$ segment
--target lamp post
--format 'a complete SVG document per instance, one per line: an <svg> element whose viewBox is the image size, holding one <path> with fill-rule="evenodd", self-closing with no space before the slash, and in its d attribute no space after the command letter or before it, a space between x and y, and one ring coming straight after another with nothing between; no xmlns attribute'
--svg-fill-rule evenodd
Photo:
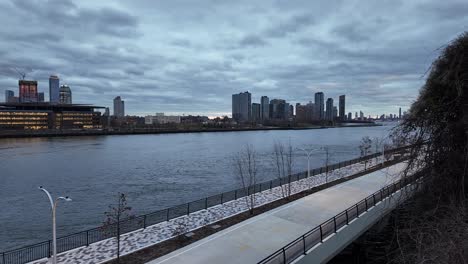
<svg viewBox="0 0 468 264"><path fill-rule="evenodd" d="M308 172L307 176L309 179L310 175L310 157L313 151L315 151L315 149L313 149L309 151L306 150L302 148L297 148L300 150L304 151L306 153L307 157L308 167L306 168L308 168L307 172Z"/></svg>
<svg viewBox="0 0 468 264"><path fill-rule="evenodd" d="M68 196L64 197L57 197L54 201L51 195L46 189L41 186L38 188L47 194L51 207L52 211L52 220L53 226L52 224L53 232L53 254L52 263L55 264L57 263L57 255L56 236L56 208L59 200L72 201Z"/></svg>

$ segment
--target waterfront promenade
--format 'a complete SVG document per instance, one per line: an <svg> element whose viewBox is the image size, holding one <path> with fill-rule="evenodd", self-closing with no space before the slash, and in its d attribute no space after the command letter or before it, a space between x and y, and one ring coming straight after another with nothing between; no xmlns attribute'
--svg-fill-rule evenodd
<svg viewBox="0 0 468 264"><path fill-rule="evenodd" d="M185 247L148 263L151 264L201 263L256 263L318 225L329 219L383 187L399 179L402 171L406 168L406 163L400 163L371 173L312 194L266 213L259 215Z"/></svg>

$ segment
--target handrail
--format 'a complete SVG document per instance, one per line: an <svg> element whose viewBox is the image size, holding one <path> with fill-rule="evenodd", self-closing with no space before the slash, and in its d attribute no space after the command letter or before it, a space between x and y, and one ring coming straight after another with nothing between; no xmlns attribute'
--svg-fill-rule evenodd
<svg viewBox="0 0 468 264"><path fill-rule="evenodd" d="M308 250L309 250L320 243L323 243L323 240L335 233L344 226L348 225L352 220L356 219L365 212L378 204L378 203L391 196L396 192L411 184L417 180L424 177L422 173L418 173L420 174L408 176L384 187L370 195L314 228L299 237L257 263L259 264L282 263L290 263L299 257L306 254ZM314 240L308 244L306 239L319 232L320 232L320 236L316 235L319 239ZM337 222L338 218L346 214L346 222ZM359 205L366 206L364 211L360 211ZM333 223L332 231L327 225ZM368 201L372 201L371 206L368 207ZM349 218L350 212L352 212L354 216ZM324 235L324 229L327 233L330 232L328 235ZM386 195L384 195L384 191L386 191ZM289 249L293 249L291 253ZM304 245L299 245L300 242ZM293 256L288 258L289 255Z"/></svg>
<svg viewBox="0 0 468 264"><path fill-rule="evenodd" d="M177 205L164 209L120 221L121 225L125 223L121 229L121 234L127 233L189 214L215 206L227 202L239 199L249 195L262 192L266 190L281 186L307 178L307 171L256 184L250 187L247 193L244 188L236 189L186 203ZM88 246L93 243L114 237L113 233L100 226L71 234L57 238L57 252L59 253L84 246ZM38 243L10 250L0 253L0 264L22 264L50 256L52 250L51 245L51 240L47 240ZM380 156L382 152L379 152L369 155L345 161L340 162L311 170L311 177L334 169L338 169ZM404 150L411 146L404 146L384 152L390 154ZM274 183L279 181L278 186Z"/></svg>

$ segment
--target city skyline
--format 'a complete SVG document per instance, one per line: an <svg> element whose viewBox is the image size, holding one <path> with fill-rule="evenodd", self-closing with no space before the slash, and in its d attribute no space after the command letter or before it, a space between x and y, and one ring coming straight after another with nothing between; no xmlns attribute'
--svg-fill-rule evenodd
<svg viewBox="0 0 468 264"><path fill-rule="evenodd" d="M349 95L347 99L354 102L349 110L353 112L362 110L372 115L391 112L400 107L406 109L415 100L425 77L422 77L440 48L461 31L467 23L462 1L414 3L368 3L365 10L355 9L354 4L345 2L296 4L282 1L273 1L268 5L243 1L228 3L193 3L182 1L175 3L124 2L52 1L43 2L22 0L0 2L1 19L10 26L0 29L6 41L0 44L3 60L0 64L0 93L14 89L19 78L12 67L27 68L27 79L39 81L38 89L45 92L48 99L48 79L51 74L58 74L63 81L73 87L74 99L77 103L91 103L110 107L115 96L120 95L126 99L128 114L144 115L160 111L172 113L199 113L211 116L229 114L231 101L225 95L246 89L255 94L274 94L294 104L320 90L336 99L339 94ZM423 22L428 16L434 23L427 27ZM392 32L405 32L397 38L391 38ZM199 19L184 21L180 16ZM42 45L31 45L31 39ZM31 19L26 21L19 18L27 16Z"/></svg>

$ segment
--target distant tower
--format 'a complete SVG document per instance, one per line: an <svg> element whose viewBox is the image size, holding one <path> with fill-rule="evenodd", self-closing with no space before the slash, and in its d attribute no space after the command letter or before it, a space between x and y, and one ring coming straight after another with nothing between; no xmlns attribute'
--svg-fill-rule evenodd
<svg viewBox="0 0 468 264"><path fill-rule="evenodd" d="M326 119L332 121L333 119L334 106L333 105L333 100L332 98L328 98L326 102Z"/></svg>
<svg viewBox="0 0 468 264"><path fill-rule="evenodd" d="M38 81L36 81L19 80L19 101L22 102L36 102L38 101L37 82Z"/></svg>
<svg viewBox="0 0 468 264"><path fill-rule="evenodd" d="M319 120L323 120L325 118L324 109L324 93L322 92L319 92L315 93L315 103L316 111L315 111L317 119Z"/></svg>
<svg viewBox="0 0 468 264"><path fill-rule="evenodd" d="M352 113L350 112L349 111L347 119L350 120L352 120Z"/></svg>
<svg viewBox="0 0 468 264"><path fill-rule="evenodd" d="M5 93L5 102L12 102L12 98L14 97L14 91L8 90L6 90Z"/></svg>
<svg viewBox="0 0 468 264"><path fill-rule="evenodd" d="M339 117L341 121L345 121L346 120L345 105L345 95L341 95L340 97L339 95Z"/></svg>
<svg viewBox="0 0 468 264"><path fill-rule="evenodd" d="M51 75L49 78L49 102L52 103L56 104L60 102L60 81L58 77L59 76Z"/></svg>
<svg viewBox="0 0 468 264"><path fill-rule="evenodd" d="M44 102L45 98L44 92L40 92L39 94L38 92L38 102Z"/></svg>
<svg viewBox="0 0 468 264"><path fill-rule="evenodd" d="M269 98L266 96L262 96L261 99L261 119L264 120L268 120L269 118Z"/></svg>
<svg viewBox="0 0 468 264"><path fill-rule="evenodd" d="M120 98L122 97L119 96L115 97L113 102L114 104L114 116L117 117L124 117L125 115L125 106L124 101Z"/></svg>
<svg viewBox="0 0 468 264"><path fill-rule="evenodd" d="M402 111L400 106L399 111L399 119L403 118L402 117Z"/></svg>
<svg viewBox="0 0 468 264"><path fill-rule="evenodd" d="M72 93L70 87L67 85L61 85L59 91L59 103L62 104L72 104Z"/></svg>
<svg viewBox="0 0 468 264"><path fill-rule="evenodd" d="M251 99L251 95L252 94L247 91L242 93L232 95L232 118L237 121L250 121L252 117Z"/></svg>

